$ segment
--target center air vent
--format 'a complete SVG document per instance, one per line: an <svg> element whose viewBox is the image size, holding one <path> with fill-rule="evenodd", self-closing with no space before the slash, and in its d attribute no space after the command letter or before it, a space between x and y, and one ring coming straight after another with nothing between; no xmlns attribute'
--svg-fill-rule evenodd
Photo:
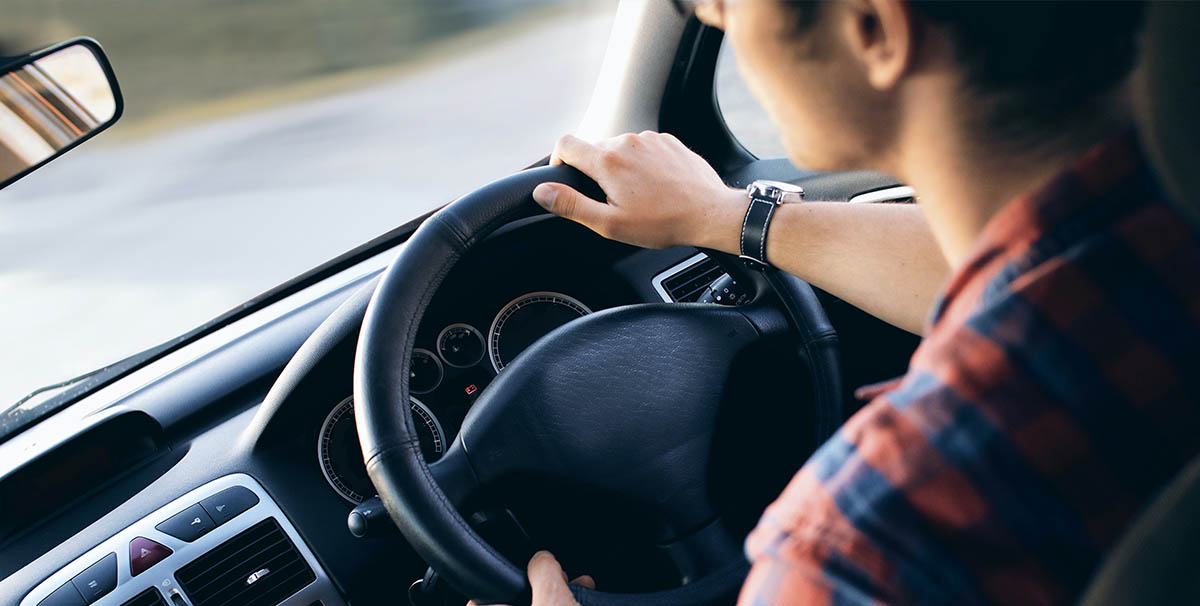
<svg viewBox="0 0 1200 606"><path fill-rule="evenodd" d="M292 542L274 518L268 518L237 535L177 571L176 578L184 592L194 606L275 606L315 580L314 573Z"/></svg>
<svg viewBox="0 0 1200 606"><path fill-rule="evenodd" d="M658 274L653 280L653 284L656 290L663 299L668 302L695 302L703 295L705 288L724 274L718 264L708 256L700 253Z"/></svg>
<svg viewBox="0 0 1200 606"><path fill-rule="evenodd" d="M158 590L152 587L144 591L122 605L123 606L167 606L167 603Z"/></svg>

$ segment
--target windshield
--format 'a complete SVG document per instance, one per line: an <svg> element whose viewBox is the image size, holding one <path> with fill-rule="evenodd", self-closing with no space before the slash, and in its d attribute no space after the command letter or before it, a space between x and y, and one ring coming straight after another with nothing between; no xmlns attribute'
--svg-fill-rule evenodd
<svg viewBox="0 0 1200 606"><path fill-rule="evenodd" d="M9 406L36 388L82 374L183 333L283 281L485 183L540 159L581 119L597 75L615 3L601 0L357 0L353 2L122 1L41 0L6 4L0 26L0 55L20 54L80 34L98 39L112 62L125 97L125 117L110 130L0 193L0 409Z"/></svg>

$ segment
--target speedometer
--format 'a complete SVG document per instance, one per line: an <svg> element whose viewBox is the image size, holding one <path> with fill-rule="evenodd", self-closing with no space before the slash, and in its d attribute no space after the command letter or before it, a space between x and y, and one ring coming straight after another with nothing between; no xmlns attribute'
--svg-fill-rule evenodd
<svg viewBox="0 0 1200 606"><path fill-rule="evenodd" d="M330 485L340 496L357 505L376 491L367 474L358 437L354 416L353 397L347 397L334 408L326 418L321 428L318 440L318 454L323 474ZM439 458L445 449L445 440L439 421L427 407L415 398L410 398L413 421L419 437L421 449L426 461L431 463Z"/></svg>
<svg viewBox="0 0 1200 606"><path fill-rule="evenodd" d="M492 322L488 337L488 351L494 370L498 373L520 353L538 339L564 324L590 313L590 309L578 300L560 293L544 291L525 294L513 300L503 307Z"/></svg>

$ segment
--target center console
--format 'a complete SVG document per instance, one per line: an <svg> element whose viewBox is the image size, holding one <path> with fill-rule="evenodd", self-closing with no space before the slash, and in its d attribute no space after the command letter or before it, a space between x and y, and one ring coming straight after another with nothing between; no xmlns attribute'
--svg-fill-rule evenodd
<svg viewBox="0 0 1200 606"><path fill-rule="evenodd" d="M40 583L22 599L20 606L334 606L346 605L294 527L262 487L248 475L234 473L189 492L98 545Z"/></svg>

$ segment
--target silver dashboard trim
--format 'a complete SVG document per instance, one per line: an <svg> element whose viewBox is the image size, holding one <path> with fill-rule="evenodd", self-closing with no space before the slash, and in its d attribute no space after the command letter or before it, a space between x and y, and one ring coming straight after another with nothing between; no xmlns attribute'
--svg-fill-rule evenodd
<svg viewBox="0 0 1200 606"><path fill-rule="evenodd" d="M464 369L473 367L481 362L486 354L486 344L483 336L478 329L467 323L460 322L448 325L440 330L435 340L435 347L437 355L441 358L444 364L454 368ZM481 352L480 357L471 363L466 365L461 365L455 364L446 359L442 351L441 345L443 337L453 328L465 328L478 337L481 345Z"/></svg>
<svg viewBox="0 0 1200 606"><path fill-rule="evenodd" d="M435 352L422 348L414 348L412 356L414 359L418 352L422 352L432 358L437 365L438 371L438 379L432 388L419 392L412 389L410 384L410 393L415 394L422 395L430 393L436 390L441 384L445 376L445 372L443 364L439 356Z"/></svg>
<svg viewBox="0 0 1200 606"><path fill-rule="evenodd" d="M20 606L34 606L93 564L112 553L117 554L117 585L114 590L92 603L92 606L115 606L131 599L153 586L169 601L172 594L178 594L192 604L175 579L175 571L253 525L268 518L275 518L315 574L316 580L281 602L280 606L306 606L318 600L327 606L347 606L313 553L277 504L255 479L245 474L232 474L212 481L181 496L94 547L35 586L20 602ZM259 502L251 508L189 543L160 531L154 526L221 490L236 486L246 487L259 497ZM164 545L173 552L134 578L130 572L129 542L137 537L143 537Z"/></svg>
<svg viewBox="0 0 1200 606"><path fill-rule="evenodd" d="M856 195L848 200L849 203L856 204L875 203L892 201L910 198L915 198L915 191L912 187L906 186L896 186L887 188L871 191Z"/></svg>
<svg viewBox="0 0 1200 606"><path fill-rule="evenodd" d="M494 317L489 327L486 342L487 356L495 373L499 374L501 370L497 361L498 354L495 349L497 337L496 333L500 319L513 305L525 299L543 296L557 297L573 303L583 309L586 315L593 313L589 307L577 299L562 293L551 291L533 291L521 295L513 299L501 307Z"/></svg>
<svg viewBox="0 0 1200 606"><path fill-rule="evenodd" d="M363 495L363 500L355 500L336 485L325 464L324 457L326 448L325 435L328 427L332 421L335 414L348 404L353 408L353 394L345 398L332 408L323 421L317 437L317 462L327 483L339 496L352 505L358 505L371 496ZM447 438L438 418L429 407L414 396L410 395L410 405L415 406L425 411L433 422L442 444L443 453L447 447Z"/></svg>
<svg viewBox="0 0 1200 606"><path fill-rule="evenodd" d="M708 258L704 253L698 253L670 267L655 275L651 281L653 287L663 301L669 303L675 302L670 296L663 285L665 280L677 274L690 268Z"/></svg>

